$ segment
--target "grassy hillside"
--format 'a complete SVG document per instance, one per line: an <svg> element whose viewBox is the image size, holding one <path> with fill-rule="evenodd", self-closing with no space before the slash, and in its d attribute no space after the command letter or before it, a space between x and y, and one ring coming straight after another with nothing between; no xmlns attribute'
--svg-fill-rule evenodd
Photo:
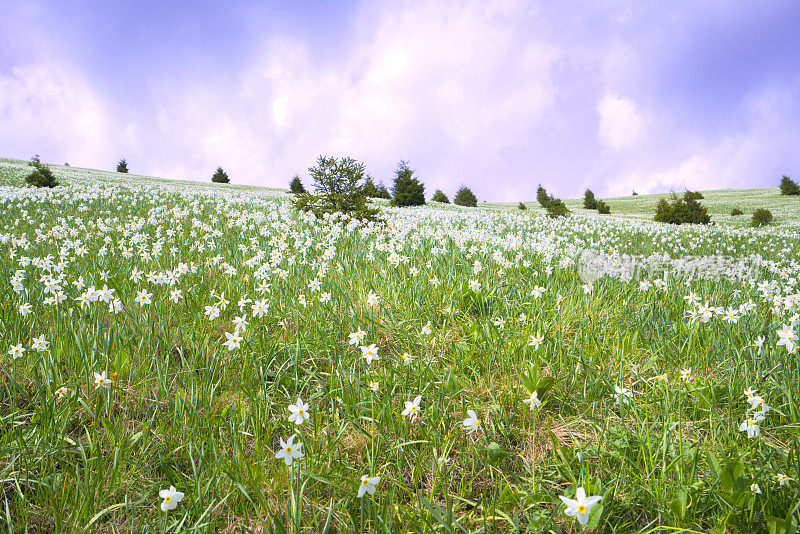
<svg viewBox="0 0 800 534"><path fill-rule="evenodd" d="M714 223L735 226L749 226L753 210L759 208L767 208L774 214L776 225L800 227L800 197L796 196L790 197L781 195L779 189L775 187L762 189L739 189L702 191L704 198L701 202L707 207ZM670 198L670 193L631 196L602 199L611 207L612 216L652 220L657 203L662 198ZM596 211L583 209L583 198L564 200L568 208L579 216L599 216ZM486 203L480 205L505 209L517 209L517 203ZM535 200L525 204L528 208L535 211L545 212ZM735 206L745 213L739 216L731 217L730 212Z"/></svg>

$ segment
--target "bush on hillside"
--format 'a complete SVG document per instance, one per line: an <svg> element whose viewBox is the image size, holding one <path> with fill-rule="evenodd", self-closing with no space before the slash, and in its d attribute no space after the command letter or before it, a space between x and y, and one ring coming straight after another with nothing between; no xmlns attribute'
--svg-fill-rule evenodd
<svg viewBox="0 0 800 534"><path fill-rule="evenodd" d="M47 165L40 163L37 155L29 164L34 170L26 176L25 180L28 184L38 188L46 187L51 188L58 186L59 183L50 169Z"/></svg>
<svg viewBox="0 0 800 534"><path fill-rule="evenodd" d="M552 218L563 217L567 216L569 213L568 209L561 199L558 199L550 197L549 201L546 208L548 216Z"/></svg>
<svg viewBox="0 0 800 534"><path fill-rule="evenodd" d="M752 227L758 227L763 226L773 221L773 216L770 210L763 208L759 208L754 211L752 218Z"/></svg>
<svg viewBox="0 0 800 534"><path fill-rule="evenodd" d="M393 195L390 205L400 207L425 205L424 190L424 185L418 179L413 176L414 172L405 161L401 160L396 171L396 177L394 181Z"/></svg>
<svg viewBox="0 0 800 534"><path fill-rule="evenodd" d="M780 186L780 190L782 195L800 195L800 186L788 176L784 175L781 182Z"/></svg>
<svg viewBox="0 0 800 534"><path fill-rule="evenodd" d="M450 202L448 198L442 191L437 189L433 196L431 200L435 202L445 203L449 204Z"/></svg>
<svg viewBox="0 0 800 534"><path fill-rule="evenodd" d="M656 208L654 220L658 222L663 222L673 224L707 224L711 221L706 209L696 198L696 194L687 190L681 198L673 192L670 202L664 198L660 200Z"/></svg>
<svg viewBox="0 0 800 534"><path fill-rule="evenodd" d="M227 183L231 182L227 174L221 167L218 167L215 173L212 177L212 182L217 183Z"/></svg>
<svg viewBox="0 0 800 534"><path fill-rule="evenodd" d="M518 207L518 209L522 210L526 210L528 209L525 203L523 202L519 202Z"/></svg>
<svg viewBox="0 0 800 534"><path fill-rule="evenodd" d="M598 199L597 204L597 209L599 214L610 214L611 212L610 206L603 201Z"/></svg>
<svg viewBox="0 0 800 534"><path fill-rule="evenodd" d="M730 215L733 216L738 216L743 214L743 211L740 209L735 207L731 210Z"/></svg>
<svg viewBox="0 0 800 534"><path fill-rule="evenodd" d="M457 192L454 198L454 204L461 206L473 207L477 207L477 198L470 189L464 186L462 186Z"/></svg>
<svg viewBox="0 0 800 534"><path fill-rule="evenodd" d="M597 209L598 205L594 194L589 188L586 189L583 203L584 209Z"/></svg>

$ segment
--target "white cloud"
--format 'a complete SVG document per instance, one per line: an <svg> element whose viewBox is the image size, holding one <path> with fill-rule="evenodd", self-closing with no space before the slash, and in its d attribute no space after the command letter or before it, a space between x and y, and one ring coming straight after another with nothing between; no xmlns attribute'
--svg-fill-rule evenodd
<svg viewBox="0 0 800 534"><path fill-rule="evenodd" d="M645 134L645 122L638 110L634 100L618 97L607 93L599 102L597 106L597 112L599 116L598 139L602 144L615 150L629 149L637 145Z"/></svg>
<svg viewBox="0 0 800 534"><path fill-rule="evenodd" d="M61 164L64 160L76 162L90 160L99 153L105 152L108 146L108 125L106 109L89 85L79 79L78 73L68 71L57 65L37 63L25 66L14 67L8 75L0 76L0 114L3 124L0 134L0 145L8 152L4 155L32 156L37 151L43 160Z"/></svg>

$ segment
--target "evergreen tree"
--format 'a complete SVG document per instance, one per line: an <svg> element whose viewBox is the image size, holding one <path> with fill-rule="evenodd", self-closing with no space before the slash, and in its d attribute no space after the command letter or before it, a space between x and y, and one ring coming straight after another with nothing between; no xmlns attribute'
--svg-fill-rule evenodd
<svg viewBox="0 0 800 534"><path fill-rule="evenodd" d="M594 194L589 188L586 189L583 203L584 209L597 209L598 205Z"/></svg>
<svg viewBox="0 0 800 534"><path fill-rule="evenodd" d="M800 195L800 186L795 182L788 176L784 175L781 182L780 186L780 190L782 195Z"/></svg>
<svg viewBox="0 0 800 534"><path fill-rule="evenodd" d="M383 183L382 181L378 184L377 189L377 198L386 199L391 199L391 196L387 188Z"/></svg>
<svg viewBox="0 0 800 534"><path fill-rule="evenodd" d="M449 204L450 202L448 198L441 190L437 189L433 196L431 200L435 202L445 203Z"/></svg>
<svg viewBox="0 0 800 534"><path fill-rule="evenodd" d="M58 186L59 184L53 173L47 165L41 163L37 157L28 164L35 169L25 177L25 182L38 188L45 187L52 188Z"/></svg>
<svg viewBox="0 0 800 534"><path fill-rule="evenodd" d="M373 178L369 175L367 175L364 185L362 187L362 192L365 197L370 198L379 198L380 194L377 187L375 186Z"/></svg>
<svg viewBox="0 0 800 534"><path fill-rule="evenodd" d="M537 202L544 208L546 208L551 199L546 190L540 183L537 190Z"/></svg>
<svg viewBox="0 0 800 534"><path fill-rule="evenodd" d="M307 192L304 187L299 177L299 175L295 175L290 183L290 192L293 194L299 194Z"/></svg>
<svg viewBox="0 0 800 534"><path fill-rule="evenodd" d="M609 214L611 213L610 206L607 204L602 200L597 200L597 209L599 214Z"/></svg>
<svg viewBox="0 0 800 534"><path fill-rule="evenodd" d="M407 162L401 160L396 171L396 177L394 181L392 205L401 207L412 206L425 205L424 190L424 185L418 179L413 177L414 171L408 167Z"/></svg>
<svg viewBox="0 0 800 534"><path fill-rule="evenodd" d="M217 167L216 171L212 177L212 182L217 183L224 183L226 184L230 182L229 178L227 174L221 167Z"/></svg>
<svg viewBox="0 0 800 534"><path fill-rule="evenodd" d="M654 220L658 222L662 222L674 224L681 224L685 223L694 224L708 224L710 221L710 217L707 212L707 208L702 205L697 198L697 192L686 191L682 197L679 197L673 193L670 201L664 198L661 199L657 205Z"/></svg>
<svg viewBox="0 0 800 534"><path fill-rule="evenodd" d="M454 198L454 204L461 206L476 207L477 205L477 198L470 189L464 186L462 186L457 192Z"/></svg>
<svg viewBox="0 0 800 534"><path fill-rule="evenodd" d="M302 211L309 211L319 218L334 214L345 214L359 220L380 221L379 214L380 210L369 205L366 198L363 194L361 182L364 178L365 166L349 157L338 159L334 157L319 156L316 166L309 168L309 172L314 181L315 194L303 193L297 195L293 206Z"/></svg>
<svg viewBox="0 0 800 534"><path fill-rule="evenodd" d="M549 196L546 208L548 216L552 218L567 216L570 212L562 200Z"/></svg>
<svg viewBox="0 0 800 534"><path fill-rule="evenodd" d="M117 173L129 173L126 160L123 158L118 164L116 170Z"/></svg>

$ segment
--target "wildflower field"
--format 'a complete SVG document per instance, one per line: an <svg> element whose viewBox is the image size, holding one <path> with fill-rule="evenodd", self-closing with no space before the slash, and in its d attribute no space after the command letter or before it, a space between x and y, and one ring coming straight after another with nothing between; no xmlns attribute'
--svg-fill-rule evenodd
<svg viewBox="0 0 800 534"><path fill-rule="evenodd" d="M727 224L708 227L669 226L634 218L597 216L573 209L573 217L552 220L535 210L437 205L410 209L381 207L386 224L363 224L345 218L317 219L293 211L288 193L262 188L178 182L53 166L63 186L48 191L23 187L26 163L0 159L0 519L8 532L518 532L794 532L800 516L800 362L798 358L800 205L775 207L777 225L756 229Z"/></svg>

